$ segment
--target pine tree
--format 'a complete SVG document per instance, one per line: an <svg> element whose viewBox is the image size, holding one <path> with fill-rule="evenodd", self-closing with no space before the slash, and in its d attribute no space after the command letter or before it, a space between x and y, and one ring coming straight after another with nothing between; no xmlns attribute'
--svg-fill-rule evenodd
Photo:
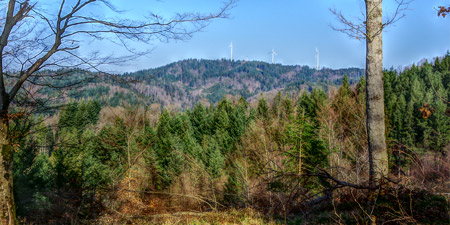
<svg viewBox="0 0 450 225"><path fill-rule="evenodd" d="M203 150L205 153L205 158L204 163L206 166L207 170L213 178L218 178L220 175L225 163L225 159L215 138L211 136L204 136L204 139L202 144Z"/></svg>
<svg viewBox="0 0 450 225"><path fill-rule="evenodd" d="M288 92L282 102L282 108L280 113L282 118L282 119L286 120L290 119L294 111L294 110L291 98L289 93Z"/></svg>
<svg viewBox="0 0 450 225"><path fill-rule="evenodd" d="M73 127L75 126L75 121L74 121L78 108L78 104L75 102L71 103L70 103L62 108L60 112L58 124L58 128L60 129L64 128Z"/></svg>
<svg viewBox="0 0 450 225"><path fill-rule="evenodd" d="M444 148L450 141L450 119L448 115L446 115L447 105L442 98L442 96L447 96L448 91L444 89L441 78L440 73L436 73L434 74L429 74L432 85L432 89L436 91L434 94L431 106L433 111L430 119L431 133L431 149L435 151L440 151L444 156Z"/></svg>
<svg viewBox="0 0 450 225"><path fill-rule="evenodd" d="M297 110L297 115L292 124L288 127L287 131L288 141L292 144L292 148L288 152L289 159L288 162L288 166L300 175L306 172L314 172L316 167L323 168L328 164L327 159L328 153L325 144L317 133L318 131L318 124L312 119L311 114L312 103L308 94L303 94L299 103Z"/></svg>
<svg viewBox="0 0 450 225"><path fill-rule="evenodd" d="M256 115L258 118L263 120L266 121L269 119L269 110L267 102L264 97L264 96L261 95L259 99L258 104L256 111Z"/></svg>
<svg viewBox="0 0 450 225"><path fill-rule="evenodd" d="M339 91L341 95L349 95L350 93L350 86L349 79L347 74L344 74L342 81L342 85L340 86Z"/></svg>
<svg viewBox="0 0 450 225"><path fill-rule="evenodd" d="M176 117L173 121L168 111L164 110L159 119L156 132L156 138L153 150L155 152L156 160L156 167L159 177L155 182L158 189L166 189L182 171L185 166L185 148L181 135L184 131L176 130L171 126L175 126L181 128L183 121L180 116Z"/></svg>
<svg viewBox="0 0 450 225"><path fill-rule="evenodd" d="M199 142L202 140L204 135L211 135L210 131L207 117L207 113L206 110L202 104L196 104L194 108L190 114L190 118L191 122L193 128L194 136L197 140Z"/></svg>
<svg viewBox="0 0 450 225"><path fill-rule="evenodd" d="M81 151L79 145L78 130L75 128L66 128L60 132L58 141L60 144L59 148L55 151L54 156L55 162L56 182L59 188L79 188L82 184L81 180L80 180L82 172L81 170L82 166L78 156Z"/></svg>
<svg viewBox="0 0 450 225"><path fill-rule="evenodd" d="M414 110L415 110L413 101L409 101L411 102L405 103L407 107L403 109L399 115L397 115L398 117L403 118L403 122L402 129L400 134L403 138L399 139L406 145L409 146L413 146L414 143L415 145L415 139L417 135L417 130L415 129L416 119L414 115ZM405 99L404 95L401 95L400 98L399 102L399 106L400 106L404 105Z"/></svg>
<svg viewBox="0 0 450 225"><path fill-rule="evenodd" d="M413 105L412 111L410 107L410 111L414 113L414 130L416 135L415 138L415 142L418 143L423 143L427 141L427 120L423 118L420 112L419 108L425 105L423 104L430 104L425 102L425 89L424 84L420 82L420 81L416 74L416 77L412 80L411 85L410 101Z"/></svg>
<svg viewBox="0 0 450 225"><path fill-rule="evenodd" d="M280 115L280 106L282 102L282 98L280 90L279 92L278 90L277 94L274 99L272 104L271 111L272 115L274 118L278 118Z"/></svg>
<svg viewBox="0 0 450 225"><path fill-rule="evenodd" d="M98 122L100 110L101 110L101 107L98 101L89 100L87 103L86 109L87 111L87 119L89 124L95 124Z"/></svg>

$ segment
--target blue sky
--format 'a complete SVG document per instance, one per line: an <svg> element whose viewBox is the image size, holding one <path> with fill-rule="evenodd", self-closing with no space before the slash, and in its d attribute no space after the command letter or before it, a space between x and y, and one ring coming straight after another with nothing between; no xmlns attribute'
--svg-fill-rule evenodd
<svg viewBox="0 0 450 225"><path fill-rule="evenodd" d="M118 72L133 71L161 66L176 61L188 58L216 59L229 58L229 46L232 41L234 48L233 55L234 59L271 61L270 51L274 49L277 53L275 63L294 65L292 64L315 66L315 47L320 50L320 65L333 68L356 67L365 67L365 42L351 39L344 34L335 31L330 28L330 24L339 25L328 8L336 8L349 17L360 15L360 7L364 7L362 0L240 0L232 10L230 19L222 19L213 21L203 32L196 33L191 40L165 43L156 43L152 46L139 46L146 48L155 48L151 54L129 63L127 65L111 69ZM444 55L450 48L450 18L438 18L436 14L436 6L448 4L448 0L415 0L410 5L405 18L388 28L384 33L384 62L385 68L407 66L426 58L431 58ZM118 8L127 9L126 16L138 19L149 11L165 15L170 15L176 12L215 12L221 5L221 0L165 0L161 1L143 0L126 1L122 0L114 0ZM384 14L393 13L395 0L384 0Z"/></svg>

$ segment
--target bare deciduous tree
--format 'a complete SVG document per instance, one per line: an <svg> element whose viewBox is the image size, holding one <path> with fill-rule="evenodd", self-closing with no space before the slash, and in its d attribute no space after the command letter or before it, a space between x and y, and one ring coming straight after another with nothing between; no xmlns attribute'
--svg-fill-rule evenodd
<svg viewBox="0 0 450 225"><path fill-rule="evenodd" d="M133 20L121 17L122 12L107 0L57 0L53 5L45 5L44 1L32 0L10 0L0 2L0 8L3 14L0 18L0 27L1 31L0 42L0 106L1 110L0 119L0 224L16 224L16 218L12 187L12 160L13 152L8 135L9 126L8 117L10 106L26 84L41 85L49 84L51 80L67 75L67 73L59 73L43 74L37 72L45 68L68 68L79 67L89 69L97 69L100 65L123 62L144 54L149 51L138 51L132 47L137 43L151 44L155 41L184 40L190 38L194 33L203 29L213 19L226 17L229 11L233 6L236 0L228 0L218 12L209 14L191 13L179 13L168 19L156 14L151 14L142 20ZM82 54L80 48L85 44L100 41L111 41L129 53L122 55L113 55L105 56L98 52L90 54ZM91 12L98 10L108 10L107 16Z"/></svg>
<svg viewBox="0 0 450 225"><path fill-rule="evenodd" d="M408 8L410 0L396 0L397 6L394 13L383 20L382 0L364 0L366 10L362 12L363 17L353 21L348 19L339 11L332 9L330 10L344 27L333 27L333 29L344 33L353 38L366 40L366 100L367 122L367 128L369 148L369 185L378 184L382 179L388 175L388 156L385 133L384 93L383 76L383 44L382 35L384 28L396 22L404 16L403 12Z"/></svg>

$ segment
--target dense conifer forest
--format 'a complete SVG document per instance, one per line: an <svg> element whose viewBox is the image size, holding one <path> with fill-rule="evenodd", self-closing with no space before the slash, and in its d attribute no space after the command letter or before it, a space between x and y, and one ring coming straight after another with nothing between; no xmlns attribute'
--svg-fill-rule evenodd
<svg viewBox="0 0 450 225"><path fill-rule="evenodd" d="M68 103L57 109L29 114L20 113L22 108L16 108L10 131L14 148L14 192L18 216L22 222L31 224L92 223L101 224L192 223L301 224L365 224L368 212L381 223L446 224L450 221L448 193L450 186L450 157L448 153L450 144L450 53L443 57L398 71L384 70L386 133L389 152L389 175L386 189L368 197L366 189L347 184L364 184L368 180L365 80L361 69L324 70L318 71L307 67L274 65L258 62L239 62L199 60L186 60L155 69L122 75L127 81L113 88L123 91L111 92L111 76L96 76L96 81L70 91L64 98ZM158 105L162 98L154 93L152 87L169 94L163 96L173 100ZM186 100L184 107L172 108L165 106ZM44 96L56 95L49 90L41 89Z"/></svg>

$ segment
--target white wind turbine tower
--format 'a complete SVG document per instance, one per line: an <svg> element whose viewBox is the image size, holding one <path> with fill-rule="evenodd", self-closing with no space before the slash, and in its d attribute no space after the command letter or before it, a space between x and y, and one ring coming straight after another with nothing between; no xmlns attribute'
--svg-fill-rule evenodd
<svg viewBox="0 0 450 225"><path fill-rule="evenodd" d="M233 57L232 59L233 55L233 46L232 41L229 47L230 47L230 61L233 61Z"/></svg>
<svg viewBox="0 0 450 225"><path fill-rule="evenodd" d="M317 48L316 49L316 56L317 64L316 69L318 72L319 68L319 52Z"/></svg>
<svg viewBox="0 0 450 225"><path fill-rule="evenodd" d="M274 56L277 55L275 51L274 50L273 48L272 50L272 54L271 52L272 56L272 64L274 64Z"/></svg>

